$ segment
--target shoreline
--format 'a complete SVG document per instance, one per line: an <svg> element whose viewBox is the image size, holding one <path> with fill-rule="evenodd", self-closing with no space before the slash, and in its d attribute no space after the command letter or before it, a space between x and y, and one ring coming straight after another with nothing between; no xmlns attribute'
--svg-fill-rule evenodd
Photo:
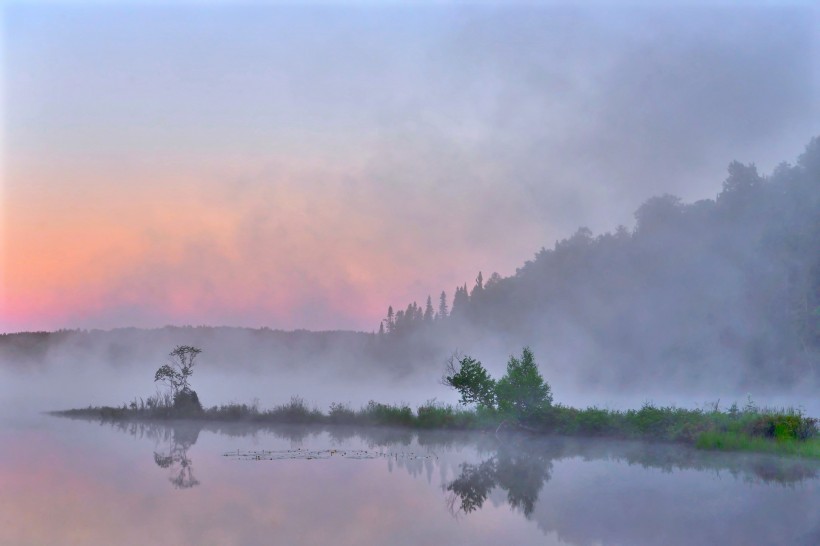
<svg viewBox="0 0 820 546"><path fill-rule="evenodd" d="M493 433L512 431L541 436L583 437L684 445L706 451L763 453L803 459L820 460L820 435L817 430L818 420L791 409L776 410L752 408L743 410L715 411L693 410L645 405L639 410L606 410L593 407L582 410L556 405L540 419L522 422L496 411L471 410L435 404L421 405L415 412L407 405L396 406L372 402L357 411L341 404L331 404L328 413L308 408L301 398L292 398L290 403L261 411L256 405L232 404L202 409L140 406L134 402L120 407L102 406L44 412L51 416L99 420L104 422L193 423L268 425L304 425L405 428L411 430L467 431Z"/></svg>

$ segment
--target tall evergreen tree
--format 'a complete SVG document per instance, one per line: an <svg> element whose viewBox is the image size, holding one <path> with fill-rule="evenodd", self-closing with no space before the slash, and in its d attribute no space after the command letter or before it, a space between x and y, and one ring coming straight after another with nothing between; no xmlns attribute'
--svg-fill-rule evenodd
<svg viewBox="0 0 820 546"><path fill-rule="evenodd" d="M439 319L443 319L448 317L449 313L446 292L442 291L439 298L438 317Z"/></svg>
<svg viewBox="0 0 820 546"><path fill-rule="evenodd" d="M394 311L391 304L391 306L389 306L386 320L387 330L388 333L393 333L395 330L395 318Z"/></svg>
<svg viewBox="0 0 820 546"><path fill-rule="evenodd" d="M430 295L428 295L427 299L424 314L424 318L423 316L425 322L430 322L433 320L434 312Z"/></svg>
<svg viewBox="0 0 820 546"><path fill-rule="evenodd" d="M451 316L458 316L466 314L469 302L469 296L467 290L466 284L461 287L457 287L453 300Z"/></svg>
<svg viewBox="0 0 820 546"><path fill-rule="evenodd" d="M484 288L483 277L482 272L479 272L476 279L476 283L470 295L471 299L473 299L477 297L480 298L480 294L483 292Z"/></svg>

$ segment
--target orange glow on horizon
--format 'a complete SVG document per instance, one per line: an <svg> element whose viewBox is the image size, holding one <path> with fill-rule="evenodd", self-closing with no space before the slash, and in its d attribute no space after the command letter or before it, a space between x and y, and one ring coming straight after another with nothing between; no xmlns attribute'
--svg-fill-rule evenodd
<svg viewBox="0 0 820 546"><path fill-rule="evenodd" d="M19 164L7 179L4 325L5 331L80 327L157 326L168 324L230 324L313 329L376 329L389 303L398 306L425 299L424 283L435 300L439 290L465 277L441 273L441 264L451 257L425 245L425 238L441 236L422 227L400 230L386 220L379 194L365 195L351 191L347 183L316 175L299 165L248 184L230 182L242 177L227 175L229 166L211 170L183 165L170 173L148 169L123 170L115 183L107 183L93 165L66 166Z"/></svg>

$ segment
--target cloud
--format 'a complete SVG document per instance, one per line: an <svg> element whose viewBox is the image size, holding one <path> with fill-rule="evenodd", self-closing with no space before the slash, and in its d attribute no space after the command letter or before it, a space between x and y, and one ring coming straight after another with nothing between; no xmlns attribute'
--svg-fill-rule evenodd
<svg viewBox="0 0 820 546"><path fill-rule="evenodd" d="M5 201L9 216L5 284L15 309L39 309L3 327L42 325L50 327L125 320L161 324L175 320L265 323L269 316L277 327L374 327L387 304L418 300L473 279L477 271L511 273L538 249L586 224L597 232L632 222L632 213L648 196L672 192L689 200L715 195L729 160L756 161L764 172L784 157L793 156L816 130L819 119L817 10L807 6L646 7L523 5L349 7L213 6L46 7L9 9Z"/></svg>

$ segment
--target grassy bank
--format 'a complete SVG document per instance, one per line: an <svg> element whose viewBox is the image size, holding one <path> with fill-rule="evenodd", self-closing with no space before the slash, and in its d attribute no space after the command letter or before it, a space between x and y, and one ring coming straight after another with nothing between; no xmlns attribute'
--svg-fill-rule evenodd
<svg viewBox="0 0 820 546"><path fill-rule="evenodd" d="M268 409L260 409L257 404L229 404L207 408L191 407L175 407L170 398L156 397L145 401L137 400L119 407L93 407L58 412L54 414L72 417L89 417L112 421L182 419L225 422L377 426L392 426L427 429L478 430L491 431L521 429L531 432L569 436L603 437L684 443L701 449L761 452L820 459L820 437L817 420L803 415L799 410L758 408L749 402L743 410L734 405L725 411L660 407L648 404L637 410L618 411L593 407L580 409L559 405L524 423L501 411L480 408L475 410L429 402L413 410L409 405L391 405L372 402L357 410L343 404L331 404L327 412L309 406L300 398L294 397L287 403Z"/></svg>

